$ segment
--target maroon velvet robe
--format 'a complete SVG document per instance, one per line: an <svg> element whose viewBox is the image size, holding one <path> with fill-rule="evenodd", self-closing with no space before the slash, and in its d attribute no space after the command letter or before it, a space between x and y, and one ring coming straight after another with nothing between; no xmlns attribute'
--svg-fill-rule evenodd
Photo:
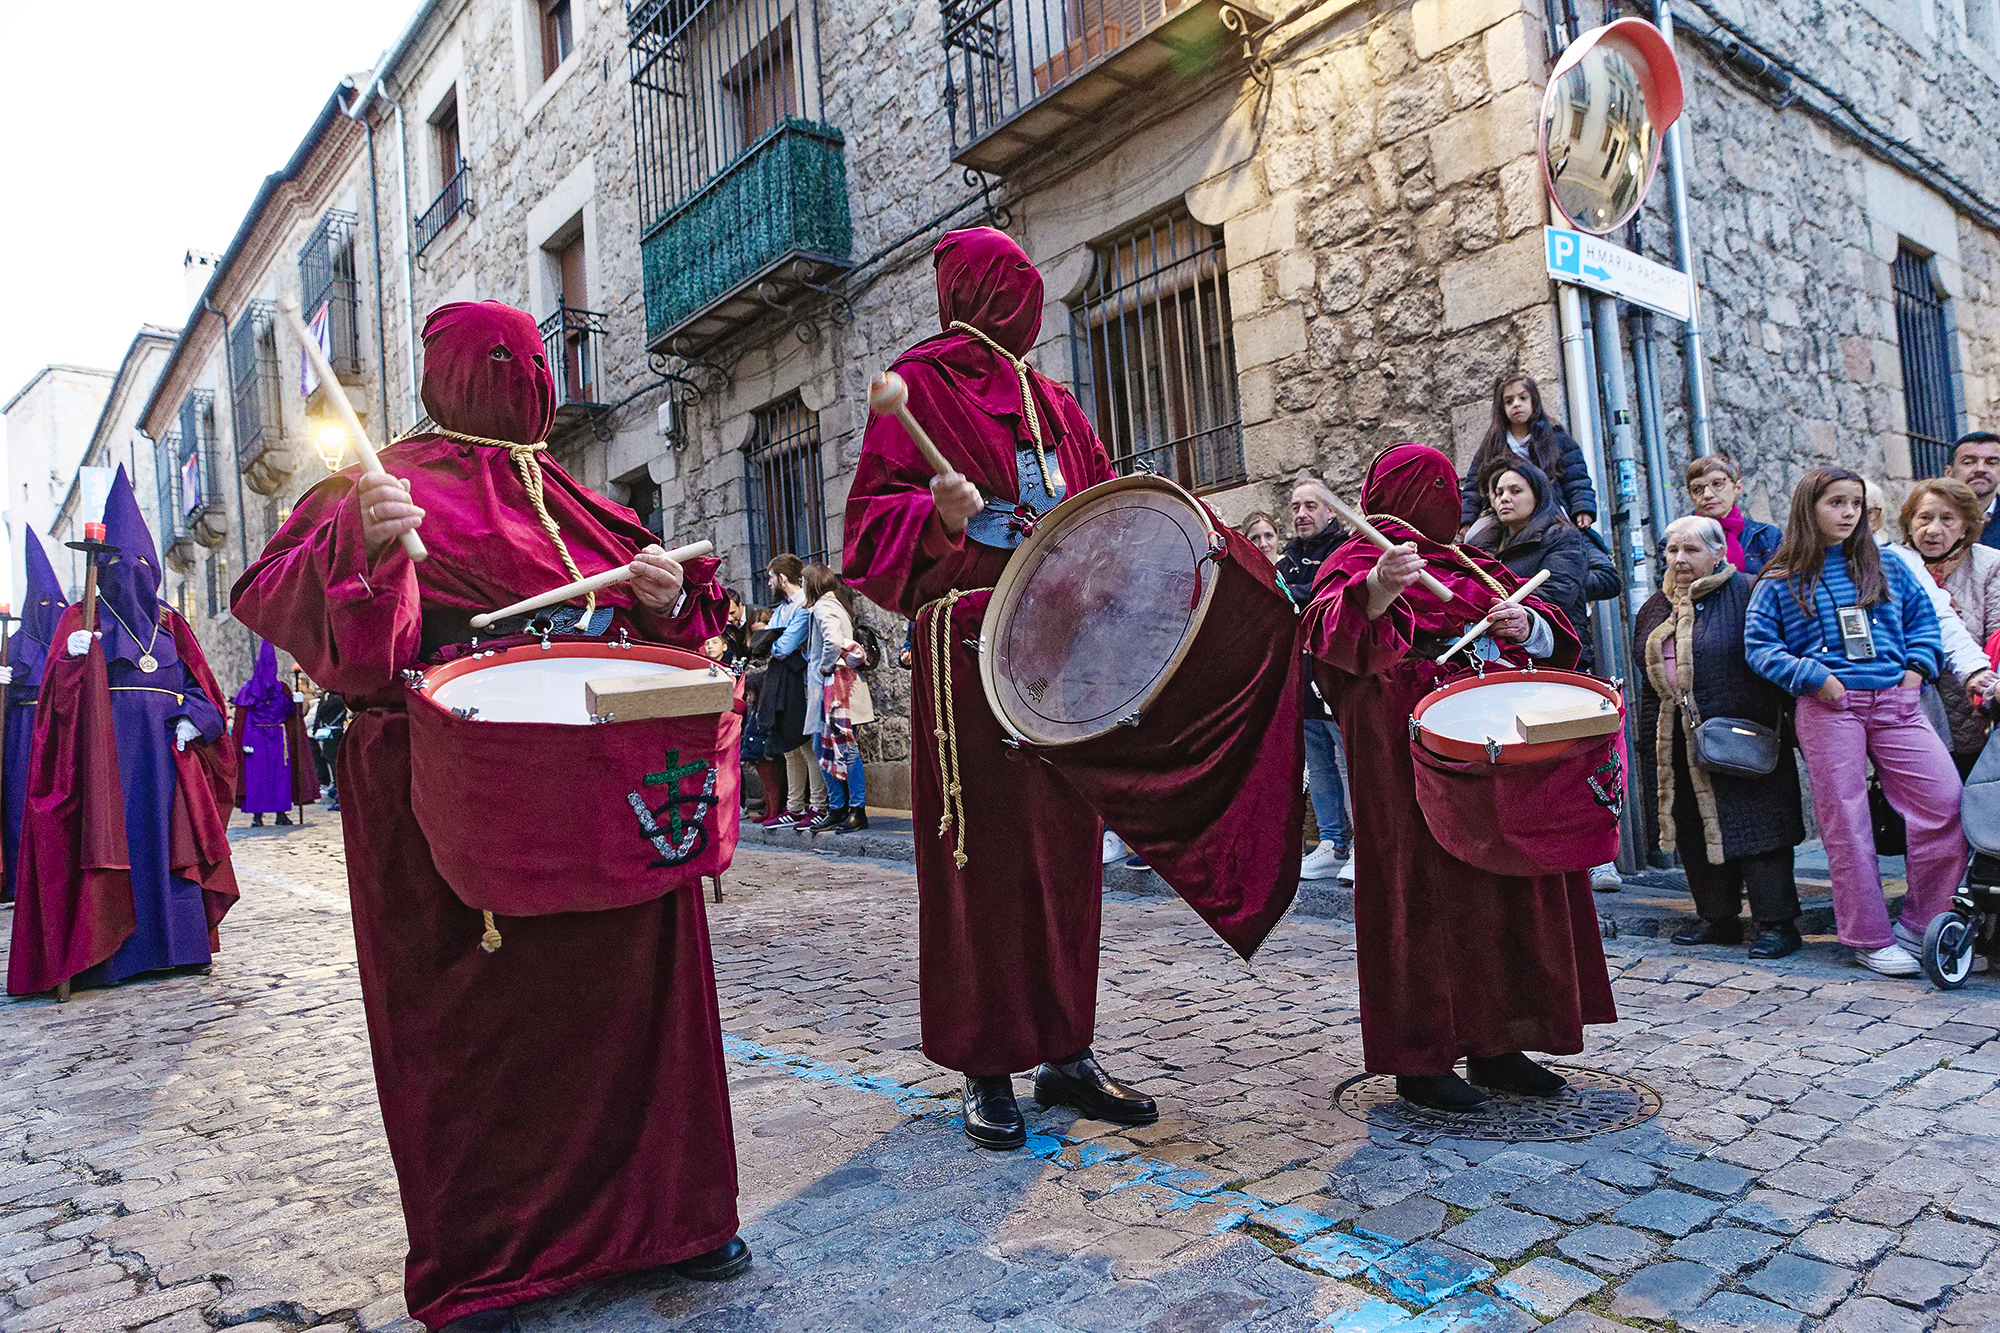
<svg viewBox="0 0 2000 1333"><path fill-rule="evenodd" d="M504 946L490 955L480 950L481 919L441 877L411 809L409 728L398 673L464 633L466 618L569 580L506 451L421 435L383 452L384 468L409 482L430 559L415 565L394 542L372 564L365 556L351 470L311 491L232 594L237 618L291 653L310 677L345 696L353 713L337 760L359 968L385 1124L408 1222L407 1306L426 1326L707 1253L738 1230L734 1146L705 913L699 891L682 891L622 909L503 919ZM468 434L537 441L548 428L553 393L532 319L495 303L441 308L427 325L426 402L437 421ZM544 456L547 504L586 574L622 563L654 539L630 511L586 490ZM711 560L687 565L687 603L672 621L635 604L630 583L597 595L615 614L607 634L693 647L720 631L728 609ZM546 836L560 841L568 814L552 810Z"/></svg>
<svg viewBox="0 0 2000 1333"><path fill-rule="evenodd" d="M1379 619L1368 621L1366 577L1380 554L1358 536L1336 550L1321 567L1304 626L1319 688L1335 712L1347 751L1357 828L1356 923L1365 1063L1370 1072L1407 1075L1443 1074L1460 1058L1521 1050L1570 1055L1583 1049L1583 1024L1617 1021L1587 872L1521 878L1496 875L1454 858L1439 845L1418 806L1408 721L1417 701L1457 671L1412 650L1419 635L1454 637L1500 598L1449 552L1459 510L1455 470L1440 451L1407 443L1385 452L1371 467L1362 498L1368 514L1399 516L1409 525L1382 524L1391 540L1415 540L1430 572L1455 593L1449 604L1413 586ZM1555 629L1557 666L1573 665L1581 645L1558 611L1532 596L1528 601ZM1492 557L1461 547L1506 590L1522 582ZM1510 665L1527 664L1519 646L1503 645Z"/></svg>

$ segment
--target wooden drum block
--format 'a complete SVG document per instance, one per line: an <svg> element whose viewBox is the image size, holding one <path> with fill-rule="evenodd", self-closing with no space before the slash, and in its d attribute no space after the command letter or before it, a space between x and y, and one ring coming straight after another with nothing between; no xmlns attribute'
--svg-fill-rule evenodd
<svg viewBox="0 0 2000 1333"><path fill-rule="evenodd" d="M605 721L625 721L722 713L734 707L735 678L719 668L588 680L585 684L586 709L592 718Z"/></svg>
<svg viewBox="0 0 2000 1333"><path fill-rule="evenodd" d="M1515 719L1516 727L1522 739L1530 744L1566 740L1572 740L1608 734L1617 730L1620 724L1620 713L1606 701L1601 704L1580 704L1548 710L1518 713Z"/></svg>

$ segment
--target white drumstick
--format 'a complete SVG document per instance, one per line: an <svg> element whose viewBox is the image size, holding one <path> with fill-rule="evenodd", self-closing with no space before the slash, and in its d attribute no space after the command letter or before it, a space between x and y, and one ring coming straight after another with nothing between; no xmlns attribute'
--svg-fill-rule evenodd
<svg viewBox="0 0 2000 1333"><path fill-rule="evenodd" d="M1338 515L1361 536L1385 552L1393 550L1396 545L1362 515L1336 496L1327 491L1327 497ZM1419 574L1417 582L1440 600L1451 601L1454 595L1450 590L1427 571Z"/></svg>
<svg viewBox="0 0 2000 1333"><path fill-rule="evenodd" d="M296 301L288 295L278 299L278 309L302 347L303 351L347 431L352 436L356 451L365 471L372 472L383 471L382 466L346 394L318 343L304 322ZM427 550L415 529L401 533L400 541L409 557L419 563L427 558Z"/></svg>
<svg viewBox="0 0 2000 1333"><path fill-rule="evenodd" d="M483 629L497 621L559 603L632 579L635 575L628 564L584 578L499 609L471 617L471 626L475 629ZM704 540L667 551L666 556L678 563L710 554L714 548L712 542Z"/></svg>
<svg viewBox="0 0 2000 1333"><path fill-rule="evenodd" d="M885 369L871 383L867 396L869 408L876 415L894 415L935 474L942 476L957 471L943 455L908 408L908 387L899 373Z"/></svg>
<svg viewBox="0 0 2000 1333"><path fill-rule="evenodd" d="M1518 605L1551 576L1551 570L1542 569L1524 584L1495 605L1494 610L1502 606ZM1491 627L1491 612L1488 616L1470 628L1440 656L1435 661L1444 662L1465 646L1486 632Z"/></svg>

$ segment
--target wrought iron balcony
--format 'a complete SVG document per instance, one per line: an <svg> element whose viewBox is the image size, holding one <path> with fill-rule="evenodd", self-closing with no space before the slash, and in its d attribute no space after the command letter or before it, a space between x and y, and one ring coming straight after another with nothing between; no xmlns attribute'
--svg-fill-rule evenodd
<svg viewBox="0 0 2000 1333"><path fill-rule="evenodd" d="M252 489L267 495L277 491L291 471L289 451L285 446L281 390L281 378L274 337L274 303L267 301L252 301L230 331L229 358L233 431L237 466Z"/></svg>
<svg viewBox="0 0 2000 1333"><path fill-rule="evenodd" d="M469 191L468 168L461 158L455 173L434 201L415 221L415 254L421 255L460 213L472 216L474 210Z"/></svg>
<svg viewBox="0 0 2000 1333"><path fill-rule="evenodd" d="M664 217L641 238L649 349L697 352L749 324L776 314L793 318L795 305L851 266L852 233L844 169L844 138L837 128L800 119L785 120Z"/></svg>
<svg viewBox="0 0 2000 1333"><path fill-rule="evenodd" d="M584 415L604 402L604 387L600 379L602 344L607 332L606 317L601 313L566 306L559 294L557 310L540 324L547 362L555 383L558 422Z"/></svg>
<svg viewBox="0 0 2000 1333"><path fill-rule="evenodd" d="M1244 5L1216 0L940 0L947 68L946 99L952 126L954 161L987 174L1008 176L1055 146L1074 144L1079 130L1121 123L1136 113L1156 111L1197 94L1234 70L1247 71L1248 37L1268 20Z"/></svg>

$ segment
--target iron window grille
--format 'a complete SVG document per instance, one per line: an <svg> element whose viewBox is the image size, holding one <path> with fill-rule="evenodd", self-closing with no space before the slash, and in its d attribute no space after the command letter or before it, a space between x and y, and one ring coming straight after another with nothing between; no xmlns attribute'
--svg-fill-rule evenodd
<svg viewBox="0 0 2000 1333"><path fill-rule="evenodd" d="M168 547L189 535L190 527L181 502L181 481L182 433L177 427L166 431L155 444L156 497L162 547Z"/></svg>
<svg viewBox="0 0 2000 1333"><path fill-rule="evenodd" d="M207 614L211 619L218 618L227 610L227 599L226 556L218 552L211 555L206 562L206 592Z"/></svg>
<svg viewBox="0 0 2000 1333"><path fill-rule="evenodd" d="M468 168L463 158L459 158L454 172L430 206L414 222L416 254L421 255L461 212L471 216L472 204L469 192Z"/></svg>
<svg viewBox="0 0 2000 1333"><path fill-rule="evenodd" d="M816 0L628 0L627 12L642 232L653 226L788 125L832 132L822 121L820 48Z"/></svg>
<svg viewBox="0 0 2000 1333"><path fill-rule="evenodd" d="M946 57L946 100L955 151L988 133L1128 41L1187 0L939 0Z"/></svg>
<svg viewBox="0 0 2000 1333"><path fill-rule="evenodd" d="M1199 492L1240 483L1246 476L1222 234L1176 208L1095 249L1096 267L1082 298L1072 308L1072 358L1078 396L1121 474L1141 470L1159 473Z"/></svg>
<svg viewBox="0 0 2000 1333"><path fill-rule="evenodd" d="M249 466L271 445L283 438L281 379L275 337L275 306L271 301L251 301L230 332L229 364L231 375L232 421L238 466Z"/></svg>
<svg viewBox="0 0 2000 1333"><path fill-rule="evenodd" d="M214 420L213 392L195 389L183 402L179 416L179 450L177 458L177 514L189 522L207 513L220 511L224 503Z"/></svg>
<svg viewBox="0 0 2000 1333"><path fill-rule="evenodd" d="M337 374L350 375L360 373L359 320L359 284L356 272L353 237L357 219L354 213L333 209L323 216L301 251L299 259L302 308L309 325L325 310L328 361Z"/></svg>
<svg viewBox="0 0 2000 1333"><path fill-rule="evenodd" d="M608 332L605 314L567 306L559 293L556 310L539 325L547 362L555 381L557 406L593 406L603 401L599 372L603 340Z"/></svg>
<svg viewBox="0 0 2000 1333"><path fill-rule="evenodd" d="M1893 264L1892 275L1912 472L1917 478L1941 475L1951 463L1952 442L1958 433L1959 413L1952 369L1951 327L1945 302L1936 282L1932 260L1904 245Z"/></svg>
<svg viewBox="0 0 2000 1333"><path fill-rule="evenodd" d="M754 413L752 436L745 449L752 562L755 581L762 588L761 573L776 554L791 553L808 563L827 561L826 520L821 477L821 444L817 414L807 409L796 393Z"/></svg>

